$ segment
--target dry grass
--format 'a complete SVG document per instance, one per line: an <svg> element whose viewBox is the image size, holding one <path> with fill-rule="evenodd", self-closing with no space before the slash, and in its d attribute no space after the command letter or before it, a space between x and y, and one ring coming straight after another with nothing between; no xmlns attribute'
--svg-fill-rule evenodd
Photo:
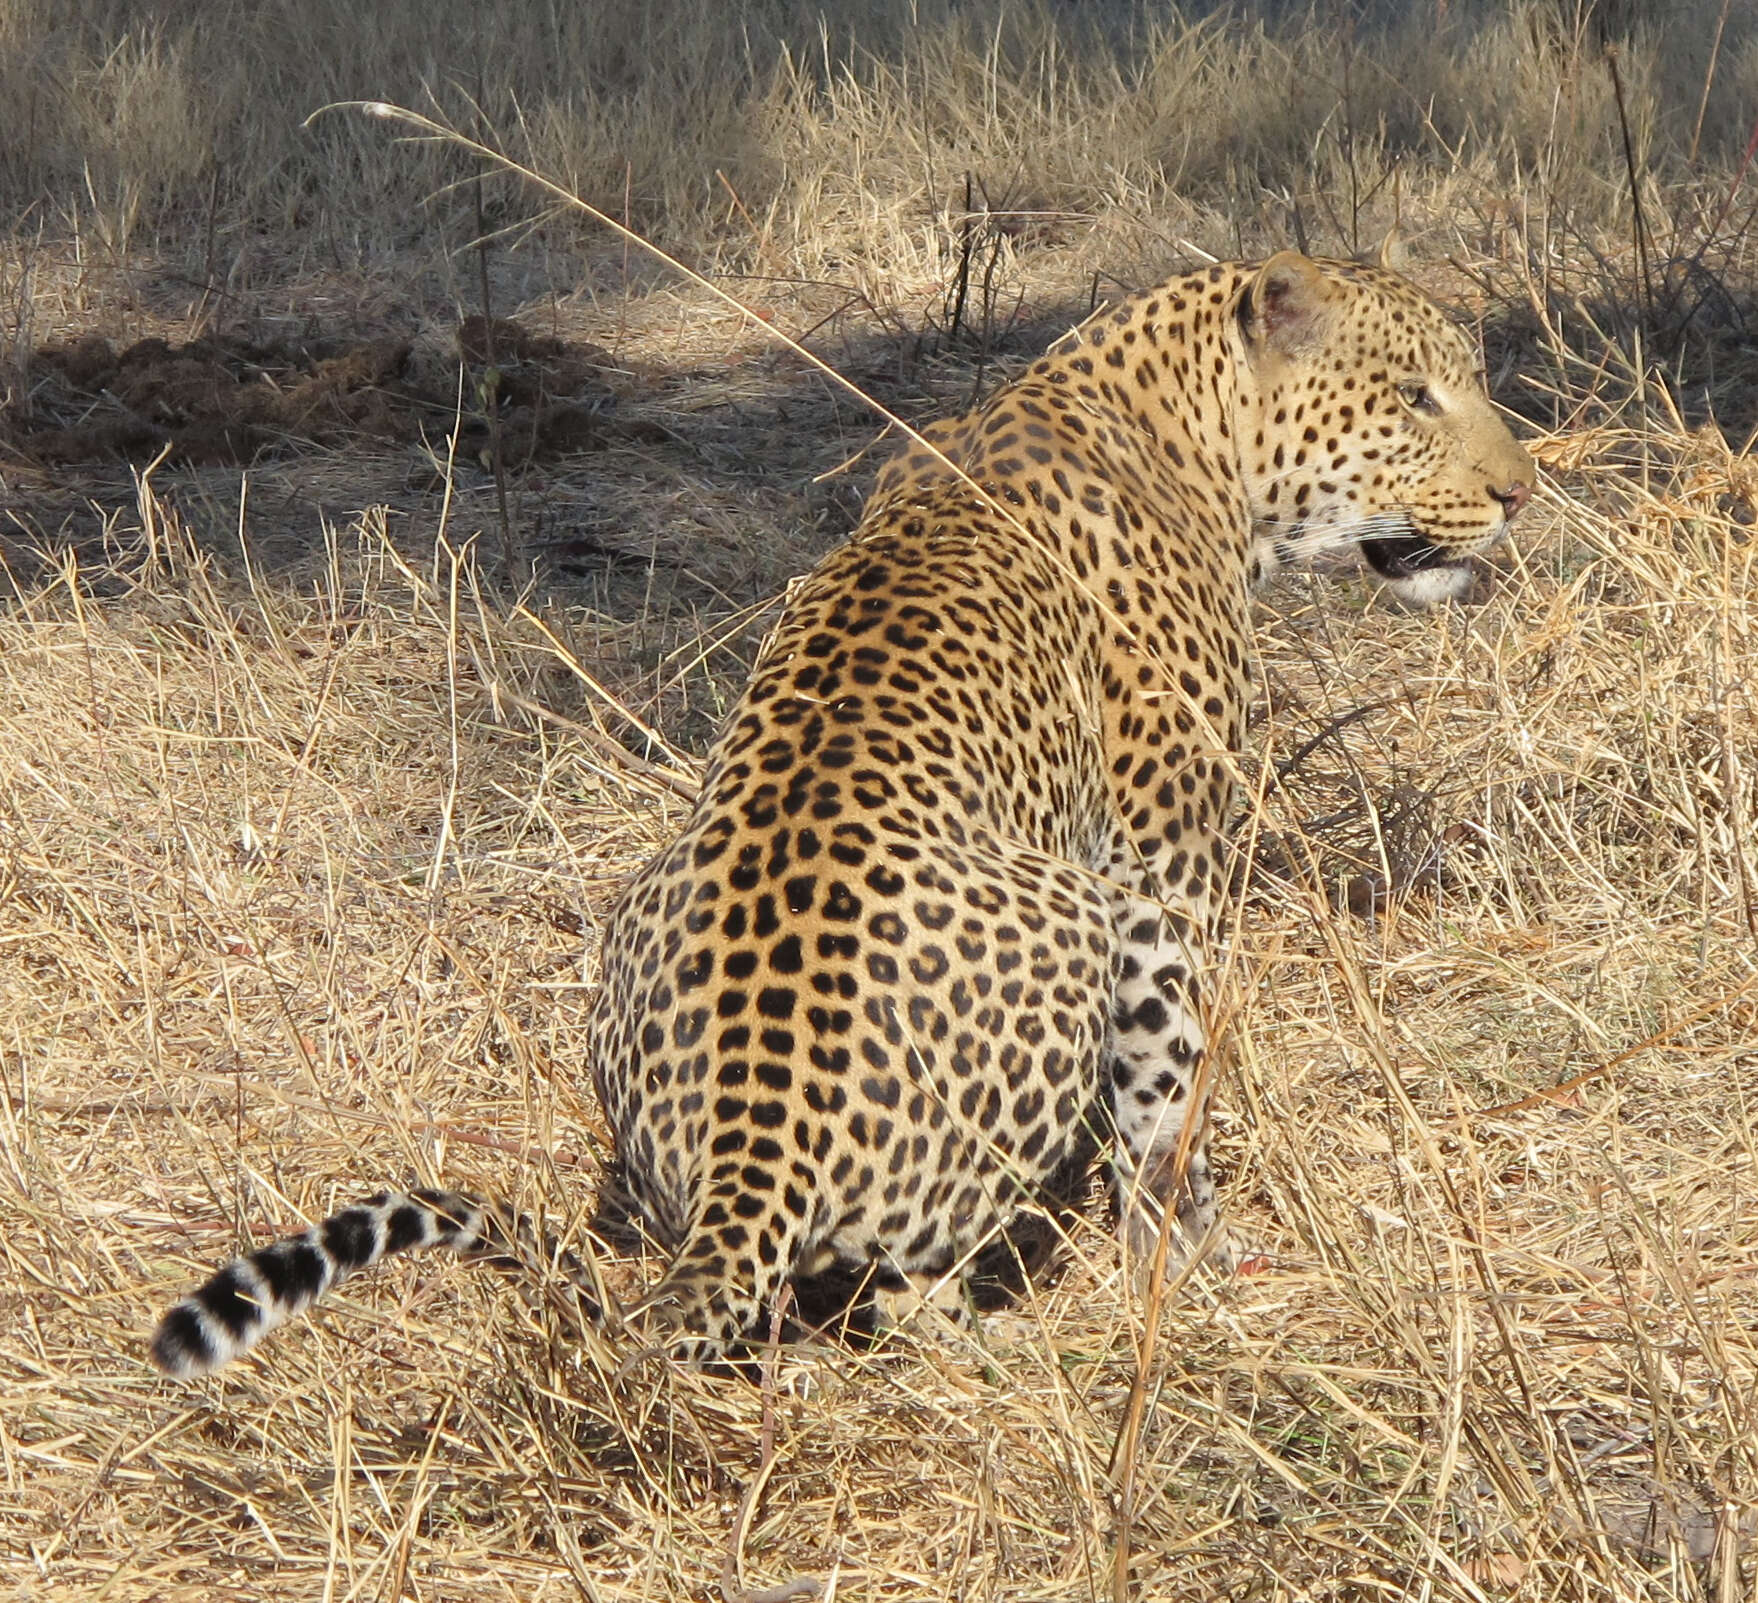
<svg viewBox="0 0 1758 1603"><path fill-rule="evenodd" d="M52 337L419 330L474 302L470 194L413 203L464 170L451 149L392 150L375 124L297 121L321 100L463 84L552 171L741 279L772 319L908 413L956 404L1085 305L1095 268L1140 278L1199 247L1345 243L1403 209L1423 276L1481 318L1498 394L1535 422L1548 481L1484 605L1408 618L1355 582L1292 581L1263 600L1253 871L1229 968L1220 1154L1235 1222L1269 1267L1144 1308L1094 1212L1059 1276L962 1344L785 1350L764 1385L691 1374L569 1330L512 1283L453 1265L404 1266L366 1280L214 1382L174 1387L142 1362L153 1315L203 1267L378 1183L416 1177L508 1196L572 1233L590 1209L604 1132L581 1070L599 916L681 813L690 767L640 731L698 750L738 685L774 594L849 524L869 464L817 483L870 437L870 421L746 324L553 220L491 262L495 310L616 353L623 437L594 455L494 471L415 446L287 447L250 468L44 466L6 448L6 423L45 403L20 384L0 417L0 502L11 595L0 618L0 1578L26 1598L718 1598L810 1577L835 1599L1742 1599L1758 1587L1758 468L1737 450L1758 414L1748 219L1734 173L1758 108L1750 17L1733 8L1695 161L1688 150L1719 5L1635 35L1623 59L1652 250L1644 281L1598 46L1540 6L1411 6L1408 20L1124 14L1059 24L1049 10L870 7L827 41L778 0L737 33L707 4L510 12L481 51L462 7L205 6L202 13L0 4L0 103L31 110L0 129L0 182L14 202L48 195L0 258L12 374ZM525 551L574 540L516 607L493 579L503 497Z"/></svg>
<svg viewBox="0 0 1758 1603"><path fill-rule="evenodd" d="M1398 187L1468 228L1520 198L1542 204L1553 227L1617 226L1627 210L1624 141L1600 40L1618 38L1632 144L1650 182L1679 197L1678 217L1720 198L1746 144L1758 90L1758 17L1717 0L1365 0L1308 7L932 0L766 0L730 8L713 0L603 0L591 6L510 5L490 16L470 0L120 5L114 0L0 0L0 203L22 242L78 241L76 279L97 300L152 268L231 315L277 286L323 272L368 277L411 248L437 261L478 232L470 164L439 145L390 151L388 130L319 107L385 98L498 132L514 153L695 260L750 274L828 279L892 305L943 279L967 177L1017 240L1088 246L1094 267L1163 261L1181 237L1222 253L1300 232L1354 249L1382 232ZM596 239L565 220L526 237L521 285L607 280ZM531 194L494 182L485 200L490 224L521 232L545 215ZM65 266L57 249L24 258L45 282Z"/></svg>

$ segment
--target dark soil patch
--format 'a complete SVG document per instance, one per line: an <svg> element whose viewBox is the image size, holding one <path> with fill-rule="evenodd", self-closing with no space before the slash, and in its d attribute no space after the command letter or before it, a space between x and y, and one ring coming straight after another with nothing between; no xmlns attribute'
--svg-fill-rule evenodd
<svg viewBox="0 0 1758 1603"><path fill-rule="evenodd" d="M149 462L168 451L168 461L197 465L241 465L314 447L334 448L365 440L444 446L456 428L458 455L517 464L600 448L618 438L648 438L656 425L614 417L620 391L630 376L602 347L532 333L513 321L476 316L456 328L452 348L419 353L409 340L383 337L356 343L322 338L265 344L221 334L178 345L149 337L118 351L100 334L41 349L31 358L17 400L0 411L0 451L45 466L112 461Z"/></svg>

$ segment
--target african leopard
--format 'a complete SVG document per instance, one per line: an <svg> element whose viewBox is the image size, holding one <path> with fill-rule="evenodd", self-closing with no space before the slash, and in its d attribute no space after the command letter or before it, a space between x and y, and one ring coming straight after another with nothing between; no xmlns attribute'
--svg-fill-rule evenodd
<svg viewBox="0 0 1758 1603"><path fill-rule="evenodd" d="M747 1337L788 1279L853 1266L901 1296L955 1275L1065 1163L1095 1111L1109 1112L1124 1233L1142 1250L1169 1208L1175 1260L1218 1240L1205 1140L1203 977L1224 921L1227 843L1248 706L1248 590L1274 568L1358 550L1393 589L1424 603L1453 594L1530 497L1535 469L1487 401L1473 344L1427 297L1384 266L1286 254L1190 272L1095 315L991 399L906 448L882 473L855 534L794 588L711 755L699 799L680 835L636 875L607 924L591 1071L615 1140L617 1170L645 1226L674 1256L636 1312L674 1352L713 1357ZM516 1226L498 1210L449 1192L385 1193L231 1265L168 1313L151 1347L160 1368L184 1376L224 1364L348 1273L403 1249L441 1243L467 1255L505 1255Z"/></svg>

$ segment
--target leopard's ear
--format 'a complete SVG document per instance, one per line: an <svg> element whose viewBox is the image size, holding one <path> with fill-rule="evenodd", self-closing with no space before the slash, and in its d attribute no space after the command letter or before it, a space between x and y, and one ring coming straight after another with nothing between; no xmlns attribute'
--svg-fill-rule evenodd
<svg viewBox="0 0 1758 1603"><path fill-rule="evenodd" d="M1407 241L1395 222L1389 229L1377 247L1363 252L1356 258L1363 264L1402 274L1406 271L1408 263Z"/></svg>
<svg viewBox="0 0 1758 1603"><path fill-rule="evenodd" d="M1264 263L1246 289L1240 301L1240 318L1249 343L1256 349L1284 355L1292 354L1318 340L1335 295L1318 264L1298 252L1282 251Z"/></svg>

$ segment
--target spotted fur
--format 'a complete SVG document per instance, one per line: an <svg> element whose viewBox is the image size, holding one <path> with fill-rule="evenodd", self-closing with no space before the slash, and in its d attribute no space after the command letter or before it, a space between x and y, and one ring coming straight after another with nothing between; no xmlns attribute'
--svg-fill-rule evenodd
<svg viewBox="0 0 1758 1603"><path fill-rule="evenodd" d="M1097 1114L1112 1128L1125 1234L1145 1249L1168 1209L1175 1256L1218 1241L1207 1152L1203 998L1228 884L1227 834L1248 704L1248 589L1275 568L1359 551L1393 587L1423 602L1446 597L1529 497L1534 468L1487 403L1472 343L1423 294L1384 267L1282 254L1265 263L1218 264L1144 292L1091 319L976 411L938 425L884 469L856 534L796 587L712 753L699 801L678 837L637 874L608 922L592 1069L634 1208L673 1258L639 1311L676 1348L712 1355L750 1333L787 1279L852 1266L901 1289L953 1276L1067 1163ZM152 1348L160 1367L184 1375L222 1363L349 1271L406 1246L498 1252L513 1227L466 1198L423 1192L376 1199L229 1268L166 1317Z"/></svg>

